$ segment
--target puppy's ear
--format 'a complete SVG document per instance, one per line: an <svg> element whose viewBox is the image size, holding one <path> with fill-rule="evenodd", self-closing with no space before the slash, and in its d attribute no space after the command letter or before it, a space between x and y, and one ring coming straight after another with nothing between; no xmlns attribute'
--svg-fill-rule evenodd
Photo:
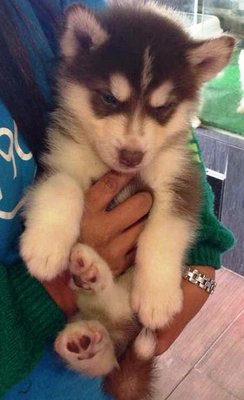
<svg viewBox="0 0 244 400"><path fill-rule="evenodd" d="M228 35L222 35L220 37L203 41L195 44L187 53L188 59L195 69L199 79L199 83L205 82L211 79L216 75L227 65L230 60L235 44L235 40L232 36Z"/></svg>
<svg viewBox="0 0 244 400"><path fill-rule="evenodd" d="M108 35L102 27L91 10L84 6L79 4L74 4L67 8L65 15L64 29L60 44L61 54L65 57L74 58L78 51L88 52L100 46L108 39Z"/></svg>

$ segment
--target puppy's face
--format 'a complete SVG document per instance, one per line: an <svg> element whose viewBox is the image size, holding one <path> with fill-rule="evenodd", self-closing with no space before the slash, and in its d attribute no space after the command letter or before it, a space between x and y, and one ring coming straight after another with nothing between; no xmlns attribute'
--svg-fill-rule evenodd
<svg viewBox="0 0 244 400"><path fill-rule="evenodd" d="M226 35L213 40L194 42L169 12L150 3L141 5L137 3L133 6L125 2L121 6L115 5L96 15L87 9L78 5L70 7L66 14L66 25L61 41L62 62L60 93L62 100L73 116L79 120L88 139L102 159L112 169L123 172L137 171L149 164L160 151L185 136L193 112L195 112L199 89L202 83L216 75L228 62L234 45L234 39Z"/></svg>

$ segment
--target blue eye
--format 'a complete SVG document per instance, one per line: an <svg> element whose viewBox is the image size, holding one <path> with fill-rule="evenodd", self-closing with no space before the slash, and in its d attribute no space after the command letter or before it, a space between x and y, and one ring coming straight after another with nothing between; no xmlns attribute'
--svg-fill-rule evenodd
<svg viewBox="0 0 244 400"><path fill-rule="evenodd" d="M117 106L118 104L118 100L110 93L101 93L101 97L104 103L112 106Z"/></svg>

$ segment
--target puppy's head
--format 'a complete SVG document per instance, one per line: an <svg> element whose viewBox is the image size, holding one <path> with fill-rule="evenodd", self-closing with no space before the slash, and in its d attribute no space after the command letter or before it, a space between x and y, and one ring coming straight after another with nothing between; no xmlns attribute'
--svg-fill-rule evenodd
<svg viewBox="0 0 244 400"><path fill-rule="evenodd" d="M126 0L109 5L104 11L95 13L80 5L73 5L66 12L65 26L61 41L61 53L62 57L60 95L63 102L75 118L79 120L88 139L105 163L115 170L125 172L135 171L145 167L163 148L185 135L192 115L196 109L199 90L202 84L215 76L229 61L234 45L234 39L227 35L204 41L194 41L183 27L176 14L151 2Z"/></svg>

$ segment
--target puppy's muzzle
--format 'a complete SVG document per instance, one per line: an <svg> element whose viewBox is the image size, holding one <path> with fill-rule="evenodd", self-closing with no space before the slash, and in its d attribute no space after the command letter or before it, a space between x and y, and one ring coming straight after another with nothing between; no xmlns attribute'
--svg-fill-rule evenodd
<svg viewBox="0 0 244 400"><path fill-rule="evenodd" d="M144 155L145 154L141 151L132 151L125 149L121 149L119 152L119 163L124 166L131 167L135 167L140 164L143 159Z"/></svg>

